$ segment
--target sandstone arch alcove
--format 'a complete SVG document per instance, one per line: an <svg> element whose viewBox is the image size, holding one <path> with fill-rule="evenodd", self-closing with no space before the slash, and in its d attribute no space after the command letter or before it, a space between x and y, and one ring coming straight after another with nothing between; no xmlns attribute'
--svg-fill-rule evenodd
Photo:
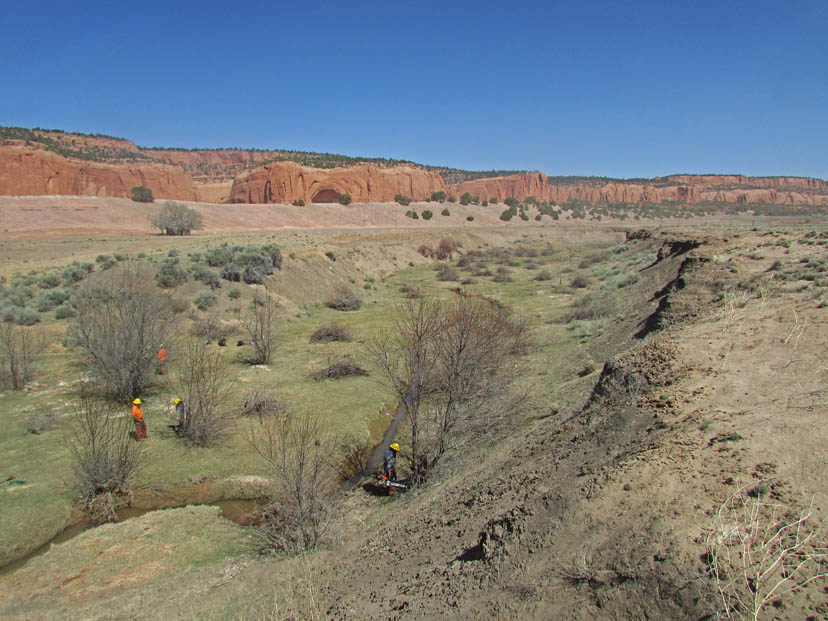
<svg viewBox="0 0 828 621"><path fill-rule="evenodd" d="M313 195L312 200L313 203L334 203L338 201L340 194L339 192L333 189L328 188L324 188L319 190Z"/></svg>

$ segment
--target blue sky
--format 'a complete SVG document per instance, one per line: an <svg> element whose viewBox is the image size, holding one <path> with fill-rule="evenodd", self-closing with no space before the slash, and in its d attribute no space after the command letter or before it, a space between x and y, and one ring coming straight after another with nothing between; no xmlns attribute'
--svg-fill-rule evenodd
<svg viewBox="0 0 828 621"><path fill-rule="evenodd" d="M625 177L708 172L828 177L828 1L750 1L478 2L361 0L271 2L217 1L88 2L0 0L0 124L56 128L126 137L143 146L290 148L402 159L472 169L530 169L558 175L573 174Z"/></svg>

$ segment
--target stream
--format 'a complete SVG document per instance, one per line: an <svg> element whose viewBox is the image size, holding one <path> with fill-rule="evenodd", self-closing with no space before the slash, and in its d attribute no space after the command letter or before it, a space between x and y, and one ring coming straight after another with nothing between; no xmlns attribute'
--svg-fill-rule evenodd
<svg viewBox="0 0 828 621"><path fill-rule="evenodd" d="M400 404L397 408L393 418L380 443L373 448L364 470L343 484L342 489L347 490L354 489L362 479L373 475L382 463L386 447L393 441L400 423L405 415L405 408ZM48 552L53 545L64 543L99 524L84 520L67 527L48 541L17 560L11 562L0 568L0 577L8 575L23 567L32 559ZM246 499L233 499L211 502L206 505L219 507L221 516L236 523L243 524L246 518L258 505L258 501ZM147 508L127 507L118 511L116 523L139 517L150 512L185 506L185 504L173 505L162 508Z"/></svg>

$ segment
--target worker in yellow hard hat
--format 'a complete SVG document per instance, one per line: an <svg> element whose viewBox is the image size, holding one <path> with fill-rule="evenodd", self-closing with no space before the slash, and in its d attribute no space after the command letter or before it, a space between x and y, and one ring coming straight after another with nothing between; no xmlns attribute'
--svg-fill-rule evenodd
<svg viewBox="0 0 828 621"><path fill-rule="evenodd" d="M140 398L135 398L132 403L132 415L135 425L135 434L136 442L147 438L147 430L142 407L141 409L142 402Z"/></svg>
<svg viewBox="0 0 828 621"><path fill-rule="evenodd" d="M384 454L384 474L387 480L394 481L398 480L395 467L397 454L400 450L400 446L398 443L394 442L387 448Z"/></svg>
<svg viewBox="0 0 828 621"><path fill-rule="evenodd" d="M176 424L170 426L178 436L186 435L185 434L189 426L189 410L184 401L181 398L177 397L172 400L175 407L175 412L177 416L177 420Z"/></svg>

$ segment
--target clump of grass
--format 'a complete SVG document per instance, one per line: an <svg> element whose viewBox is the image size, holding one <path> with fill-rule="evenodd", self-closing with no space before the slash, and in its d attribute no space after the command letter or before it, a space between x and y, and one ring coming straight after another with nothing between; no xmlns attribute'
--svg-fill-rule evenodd
<svg viewBox="0 0 828 621"><path fill-rule="evenodd" d="M551 280L552 274L547 270L543 270L534 276L533 281L546 281Z"/></svg>
<svg viewBox="0 0 828 621"><path fill-rule="evenodd" d="M585 276L579 275L574 277L571 281L570 286L575 289L585 288L589 286L589 279Z"/></svg>
<svg viewBox="0 0 828 621"><path fill-rule="evenodd" d="M353 339L350 331L343 325L336 323L331 323L319 327L310 337L310 343L345 342L349 342Z"/></svg>

